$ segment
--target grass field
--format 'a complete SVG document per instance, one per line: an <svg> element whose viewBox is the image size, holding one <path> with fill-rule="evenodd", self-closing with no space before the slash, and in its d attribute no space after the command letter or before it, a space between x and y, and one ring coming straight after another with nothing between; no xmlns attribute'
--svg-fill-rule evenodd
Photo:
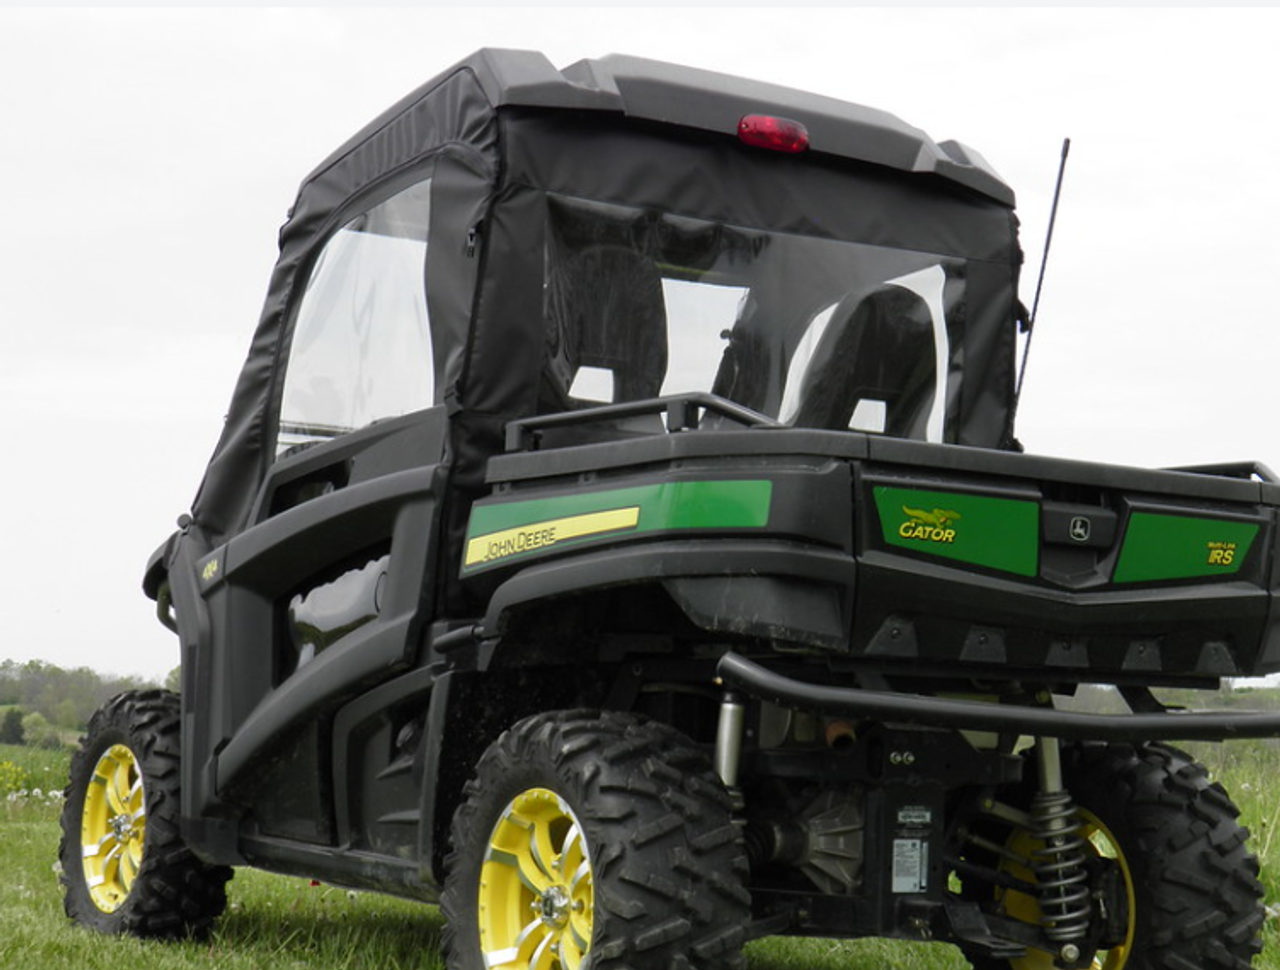
<svg viewBox="0 0 1280 970"><path fill-rule="evenodd" d="M443 970L438 951L441 921L435 907L240 869L229 887L230 907L210 940L168 944L96 936L71 926L62 915L60 890L55 869L60 801L57 794L65 777L67 754L0 745L0 763L9 762L26 776L25 796L9 799L0 774L0 958L0 967L27 970L115 970L129 966L157 970L300 970ZM950 945L868 941L769 939L751 945L750 970L964 970L969 964ZM1242 742L1199 748L1197 753L1232 792L1254 834L1253 848L1262 858L1268 901L1280 901L1280 839L1272 841L1280 816L1280 751L1262 742ZM1269 918L1257 970L1280 970L1280 940L1276 940L1275 918Z"/></svg>

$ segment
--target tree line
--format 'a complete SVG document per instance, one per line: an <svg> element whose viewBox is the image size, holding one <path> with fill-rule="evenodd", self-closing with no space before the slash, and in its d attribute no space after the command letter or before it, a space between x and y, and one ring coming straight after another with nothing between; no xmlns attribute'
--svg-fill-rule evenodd
<svg viewBox="0 0 1280 970"><path fill-rule="evenodd" d="M37 660L21 663L11 660L0 661L0 731L0 743L18 743L58 746L65 732L83 730L94 711L112 696L127 690L153 688L158 686L154 681L133 677L105 676L85 667L66 669ZM168 681L176 681L176 675L171 675Z"/></svg>

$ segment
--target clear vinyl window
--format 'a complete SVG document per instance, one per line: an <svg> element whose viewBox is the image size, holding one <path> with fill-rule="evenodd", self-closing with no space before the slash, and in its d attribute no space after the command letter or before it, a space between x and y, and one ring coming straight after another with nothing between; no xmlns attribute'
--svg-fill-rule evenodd
<svg viewBox="0 0 1280 970"><path fill-rule="evenodd" d="M790 425L840 430L853 429L937 441L946 440L947 400L958 391L965 272L963 261L922 252L770 231L555 195L550 200L545 286L546 352L541 408L544 412L694 391L712 392Z"/></svg>
<svg viewBox="0 0 1280 970"><path fill-rule="evenodd" d="M425 283L430 209L430 180L421 181L345 223L328 241L312 269L296 318L284 377L276 456L367 426L376 421L429 407L433 402L433 361Z"/></svg>

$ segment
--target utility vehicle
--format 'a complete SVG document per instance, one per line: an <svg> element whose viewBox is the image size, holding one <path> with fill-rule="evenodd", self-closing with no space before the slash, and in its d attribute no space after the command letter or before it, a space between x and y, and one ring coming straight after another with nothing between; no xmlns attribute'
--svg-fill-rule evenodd
<svg viewBox="0 0 1280 970"><path fill-rule="evenodd" d="M1260 464L1156 471L1033 456L1014 440L1015 364L1024 321L1014 193L978 154L877 111L784 88L618 55L555 69L541 54L485 49L446 71L378 117L306 178L284 228L264 310L193 509L147 564L143 586L181 645L181 694L127 693L97 713L72 768L60 850L68 914L99 931L173 937L206 931L222 910L231 868L242 865L441 903L447 963L454 970L742 968L744 943L764 934L949 940L979 968L1245 968L1258 951L1263 914L1257 862L1228 794L1167 740L1276 735L1278 716L1165 710L1152 687L1216 688L1222 678L1280 671L1276 554L1280 485ZM1084 683L1116 685L1131 713L1093 716L1054 706Z"/></svg>

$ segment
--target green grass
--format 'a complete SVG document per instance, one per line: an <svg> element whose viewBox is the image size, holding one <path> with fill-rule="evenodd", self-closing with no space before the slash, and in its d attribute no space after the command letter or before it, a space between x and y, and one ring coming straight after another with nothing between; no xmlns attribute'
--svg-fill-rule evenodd
<svg viewBox="0 0 1280 970"><path fill-rule="evenodd" d="M877 940L838 941L818 939L770 938L751 944L747 949L750 970L903 970L967 970L970 965L955 947L946 944Z"/></svg>
<svg viewBox="0 0 1280 970"><path fill-rule="evenodd" d="M30 784L45 790L52 789L59 790L65 787L70 756L69 750L55 750L24 746L0 744L0 762L8 762L14 765L26 775Z"/></svg>
<svg viewBox="0 0 1280 970"><path fill-rule="evenodd" d="M42 781L42 796L0 801L0 966L37 970L118 970L122 967L144 967L148 970L298 970L443 970L438 948L442 922L435 907L241 869L229 886L230 905L214 934L205 942L162 943L99 937L73 926L63 916L56 870L59 800L44 793L62 788L68 754L0 746L0 762L11 761ZM1243 820L1254 832L1253 850L1261 855L1268 901L1280 901L1280 836L1271 838L1280 820L1280 750L1266 742L1236 742L1229 745L1202 745L1195 751L1222 780L1242 809ZM969 966L954 948L944 944L775 938L753 943L748 950L751 970L960 970ZM1254 970L1280 970L1280 944L1271 918L1264 935L1265 949Z"/></svg>

